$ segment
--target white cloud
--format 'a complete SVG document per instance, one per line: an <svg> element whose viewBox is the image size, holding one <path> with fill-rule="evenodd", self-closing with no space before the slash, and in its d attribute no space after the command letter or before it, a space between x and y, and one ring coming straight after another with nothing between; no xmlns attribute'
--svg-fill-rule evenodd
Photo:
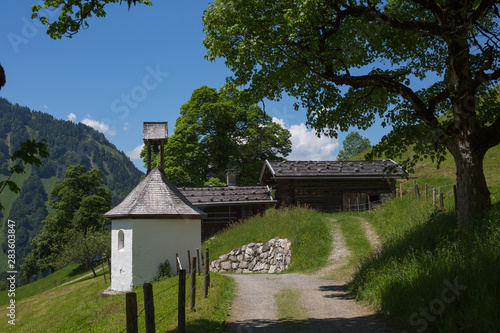
<svg viewBox="0 0 500 333"><path fill-rule="evenodd" d="M126 152L126 155L131 159L141 159L140 157L140 153L142 150L144 146L144 144L142 144L140 145L132 150L133 151Z"/></svg>
<svg viewBox="0 0 500 333"><path fill-rule="evenodd" d="M110 128L108 124L94 120L89 117L89 115L86 116L88 117L84 119L80 122L91 127L100 132L104 134L110 134L108 132Z"/></svg>
<svg viewBox="0 0 500 333"><path fill-rule="evenodd" d="M128 130L129 126L129 123L127 122L125 122L123 128L122 127L123 131L124 131Z"/></svg>
<svg viewBox="0 0 500 333"><path fill-rule="evenodd" d="M77 117L76 114L72 113L71 113L67 115L67 119L72 122L76 122L75 121Z"/></svg>
<svg viewBox="0 0 500 333"><path fill-rule="evenodd" d="M280 124L283 127L288 129L291 133L292 151L286 158L289 160L313 160L317 161L328 160L335 160L337 156L332 153L340 147L337 139L330 138L325 136L317 137L314 130L308 130L307 126L303 123L299 125L291 125L290 127L286 127L283 120L273 117L273 122Z"/></svg>

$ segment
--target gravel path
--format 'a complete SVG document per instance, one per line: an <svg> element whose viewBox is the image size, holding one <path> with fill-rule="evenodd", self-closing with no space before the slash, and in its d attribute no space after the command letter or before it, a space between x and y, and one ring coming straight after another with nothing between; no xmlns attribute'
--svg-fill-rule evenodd
<svg viewBox="0 0 500 333"><path fill-rule="evenodd" d="M376 314L357 303L348 292L345 278L338 281L326 280L321 277L347 263L350 252L346 247L342 235L334 229L333 234L334 247L330 257L328 266L312 275L302 274L231 274L237 285L237 296L232 307L226 330L227 333L294 332L362 332L368 333L383 332L394 332L384 324ZM291 288L301 292L300 304L307 310L306 320L294 320L280 319L274 296L282 288ZM367 232L371 234L369 238L374 239L376 234L366 224Z"/></svg>

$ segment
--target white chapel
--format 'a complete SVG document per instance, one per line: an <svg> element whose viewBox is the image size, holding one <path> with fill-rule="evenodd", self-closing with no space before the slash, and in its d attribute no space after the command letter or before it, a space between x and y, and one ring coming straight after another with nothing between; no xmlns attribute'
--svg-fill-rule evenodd
<svg viewBox="0 0 500 333"><path fill-rule="evenodd" d="M193 253L197 248L201 248L201 220L206 214L192 205L176 187L166 177L163 172L163 146L168 138L167 129L167 123L144 123L143 139L148 149L148 174L131 192L122 202L104 215L112 220L111 234L112 238L111 265L111 291L128 292L134 287L153 280L157 274L159 265L168 260L172 269L176 266L176 253L178 253L183 267L188 267L188 259L185 255L189 249ZM160 146L162 165L161 169L155 168L151 169L150 158L151 147Z"/></svg>

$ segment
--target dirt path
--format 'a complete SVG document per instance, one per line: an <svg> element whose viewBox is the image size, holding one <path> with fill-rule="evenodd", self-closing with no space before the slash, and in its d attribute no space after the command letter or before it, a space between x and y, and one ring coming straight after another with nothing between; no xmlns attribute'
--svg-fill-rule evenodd
<svg viewBox="0 0 500 333"><path fill-rule="evenodd" d="M78 281L90 276L93 276L94 273L92 272L90 272L80 277L70 281L64 283L60 285L59 284L59 288L61 286L67 285L74 282ZM95 269L95 273L101 272L102 268L97 268L99 269Z"/></svg>
<svg viewBox="0 0 500 333"><path fill-rule="evenodd" d="M298 274L230 274L237 282L237 297L232 307L231 316L227 323L226 333L286 332L393 332L378 317L375 313L355 302L347 291L346 277L335 280L328 280L321 278L346 265L349 261L350 252L346 247L343 237L335 226L332 228L334 246L330 257L328 266L312 275ZM280 320L274 296L278 291L285 288L291 288L301 292L300 304L307 310L306 319L302 320ZM376 235L368 224L364 226L370 241L377 240ZM377 243L371 245L377 248Z"/></svg>

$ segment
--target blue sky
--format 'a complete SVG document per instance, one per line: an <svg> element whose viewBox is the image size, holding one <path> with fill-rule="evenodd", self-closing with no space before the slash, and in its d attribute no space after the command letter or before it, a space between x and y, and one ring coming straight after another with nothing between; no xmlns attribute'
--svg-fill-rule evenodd
<svg viewBox="0 0 500 333"><path fill-rule="evenodd" d="M159 0L153 1L153 6L133 6L129 11L126 5L107 5L107 17L91 19L89 29L80 32L71 39L53 40L45 34L46 28L31 19L31 6L38 0L4 0L0 14L0 62L6 71L7 83L1 90L0 95L12 102L40 111L52 114L55 118L82 122L104 133L115 146L129 155L134 163L143 170L141 161L136 158L142 142L142 122L147 121L167 121L172 134L182 104L186 103L194 90L204 85L219 89L231 74L221 58L213 64L204 58L206 51L202 43L204 36L201 18L210 1L171 1ZM291 131L293 148L289 160L334 160L342 146L342 141L347 133L340 133L338 140L324 137L317 138L314 131L305 127L306 115L305 110L293 111L293 98L285 98L279 102L266 101L266 112L278 122ZM359 132L375 144L389 131L376 125L368 130Z"/></svg>

